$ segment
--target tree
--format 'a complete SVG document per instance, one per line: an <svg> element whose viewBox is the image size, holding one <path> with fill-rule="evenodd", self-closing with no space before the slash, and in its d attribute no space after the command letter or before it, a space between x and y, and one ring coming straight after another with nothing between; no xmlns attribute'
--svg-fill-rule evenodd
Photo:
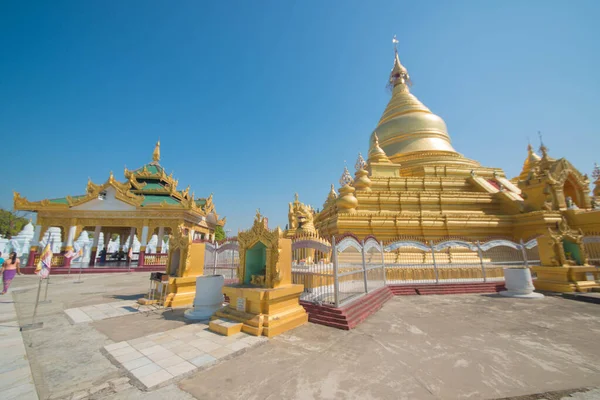
<svg viewBox="0 0 600 400"><path fill-rule="evenodd" d="M223 227L219 225L217 225L214 230L215 238L216 241L220 241L226 238L226 234Z"/></svg>
<svg viewBox="0 0 600 400"><path fill-rule="evenodd" d="M4 209L0 209L0 235L10 238L18 234L29 221L25 218L20 216L13 212Z"/></svg>

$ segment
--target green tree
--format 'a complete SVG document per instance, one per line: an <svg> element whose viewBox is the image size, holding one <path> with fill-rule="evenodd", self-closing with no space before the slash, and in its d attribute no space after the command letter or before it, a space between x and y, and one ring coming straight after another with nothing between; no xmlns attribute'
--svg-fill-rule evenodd
<svg viewBox="0 0 600 400"><path fill-rule="evenodd" d="M13 236L18 234L29 221L25 218L20 216L13 212L4 209L0 209L0 235L10 238Z"/></svg>
<svg viewBox="0 0 600 400"><path fill-rule="evenodd" d="M217 225L214 232L215 234L215 239L216 241L220 241L226 238L226 234L223 227L219 225Z"/></svg>

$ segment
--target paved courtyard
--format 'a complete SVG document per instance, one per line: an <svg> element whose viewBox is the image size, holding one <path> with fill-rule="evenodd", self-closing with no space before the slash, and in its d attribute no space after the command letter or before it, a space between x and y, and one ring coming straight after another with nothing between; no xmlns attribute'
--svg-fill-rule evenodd
<svg viewBox="0 0 600 400"><path fill-rule="evenodd" d="M49 303L40 305L38 314L44 328L20 333L17 326L30 322L36 291L36 277L20 276L15 279L12 293L2 299L0 314L3 358L0 367L0 390L2 398L29 399L45 399L372 399L493 399L526 397L522 399L600 398L600 363L600 306L551 296L539 301L507 299L493 295L417 296L396 297L356 329L350 332L309 324L270 340L257 340L246 335L226 338L207 332L205 324L188 324L183 317L183 310L130 310L132 302L143 294L148 286L148 274L85 275L83 284L73 284L77 277L53 276L49 288ZM155 385L146 385L143 378L150 375L168 377ZM145 367L137 376L133 371Z"/></svg>

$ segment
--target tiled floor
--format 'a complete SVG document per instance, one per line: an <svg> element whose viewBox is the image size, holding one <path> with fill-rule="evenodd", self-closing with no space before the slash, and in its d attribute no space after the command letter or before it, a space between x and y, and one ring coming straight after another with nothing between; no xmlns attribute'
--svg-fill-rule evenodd
<svg viewBox="0 0 600 400"><path fill-rule="evenodd" d="M24 344L20 331L16 313L11 294L0 296L0 391L2 399L37 400L38 398Z"/></svg>
<svg viewBox="0 0 600 400"><path fill-rule="evenodd" d="M135 301L128 300L124 301L112 302L77 308L66 309L65 312L69 318L74 324L94 321L126 315L139 312L150 311L155 308L152 306L145 306L139 304Z"/></svg>
<svg viewBox="0 0 600 400"><path fill-rule="evenodd" d="M196 323L168 331L132 340L115 343L104 347L111 360L124 368L147 389L153 388L173 379L182 377L191 372L215 363L224 358L249 347L264 343L268 338L252 336L242 333L227 337L216 334L208 330L208 325Z"/></svg>

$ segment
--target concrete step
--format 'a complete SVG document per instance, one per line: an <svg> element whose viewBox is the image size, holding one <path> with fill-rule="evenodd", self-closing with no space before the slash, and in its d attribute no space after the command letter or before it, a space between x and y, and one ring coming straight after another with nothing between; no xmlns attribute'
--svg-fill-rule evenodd
<svg viewBox="0 0 600 400"><path fill-rule="evenodd" d="M222 335L226 336L230 336L241 332L243 323L222 318L220 319L214 319L209 322L209 330Z"/></svg>

